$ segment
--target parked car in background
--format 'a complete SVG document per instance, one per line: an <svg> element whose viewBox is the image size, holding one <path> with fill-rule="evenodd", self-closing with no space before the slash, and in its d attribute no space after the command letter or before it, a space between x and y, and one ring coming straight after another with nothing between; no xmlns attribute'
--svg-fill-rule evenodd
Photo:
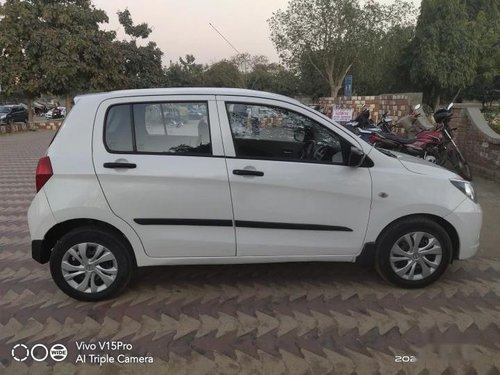
<svg viewBox="0 0 500 375"><path fill-rule="evenodd" d="M49 263L53 280L68 295L81 300L99 300L113 296L127 286L136 267L184 264L219 264L318 261L353 261L371 259L382 277L399 286L409 288L423 287L437 280L453 260L470 258L478 251L482 214L472 184L454 173L415 157L377 149L330 119L288 97L243 89L178 88L118 91L75 98L75 106L39 163L36 172L36 193L28 213L33 258L40 263ZM171 115L185 110L192 105L203 106L204 118L186 120L181 127L168 126L172 120L161 108L168 108ZM248 113L269 112L276 113L280 120L274 123L256 118L249 122Z"/></svg>
<svg viewBox="0 0 500 375"><path fill-rule="evenodd" d="M27 123L28 121L28 113L26 109L21 105L7 105L3 106L0 106L0 123L5 124L12 124L16 122L20 122Z"/></svg>
<svg viewBox="0 0 500 375"><path fill-rule="evenodd" d="M56 119L65 118L66 114L66 108L64 107L54 107L45 113L45 118L48 119Z"/></svg>

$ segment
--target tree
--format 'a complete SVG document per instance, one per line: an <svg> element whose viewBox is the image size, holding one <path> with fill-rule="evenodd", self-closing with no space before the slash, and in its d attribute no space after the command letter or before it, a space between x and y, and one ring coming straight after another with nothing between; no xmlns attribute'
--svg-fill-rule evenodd
<svg viewBox="0 0 500 375"><path fill-rule="evenodd" d="M330 96L335 97L340 89L345 76L351 69L356 60L360 57L370 59L367 53L372 43L377 42L383 37L385 30L397 25L406 25L411 21L411 17L406 17L401 15L411 15L411 6L405 2L400 2L389 6L381 5L368 0L362 7L357 0L290 0L287 10L277 10L269 20L271 31L271 38L283 61L291 68L312 67L321 78L328 84Z"/></svg>
<svg viewBox="0 0 500 375"><path fill-rule="evenodd" d="M166 85L172 87L192 87L203 86L203 81L204 65L195 63L195 56L188 54L183 58L179 58L179 61L174 63L171 61L169 67L164 70Z"/></svg>
<svg viewBox="0 0 500 375"><path fill-rule="evenodd" d="M407 92L412 90L412 85L408 78L408 68L404 64L404 57L414 35L414 25L404 26L397 25L384 31L381 38L376 42L372 42L366 54L366 58L360 57L353 63L352 73L355 78L354 85L354 91L355 95L377 95L385 93L398 92Z"/></svg>
<svg viewBox="0 0 500 375"><path fill-rule="evenodd" d="M122 84L122 78L116 68L116 62L119 57L119 53L113 44L115 33L100 30L100 24L109 22L105 12L94 7L90 0L38 0L40 14L43 18L44 26L43 44L44 56L39 63L41 69L44 73L44 88L46 92L66 97L66 107L70 108L71 98L75 93L112 89Z"/></svg>
<svg viewBox="0 0 500 375"><path fill-rule="evenodd" d="M472 98L479 99L484 103L493 97L490 93L494 90L500 90L500 87L494 84L500 80L500 3L496 0L477 0L472 2L467 2L467 6L469 17L474 23L474 28L480 37L478 40L479 46L477 69L473 84L466 90L465 94Z"/></svg>
<svg viewBox="0 0 500 375"><path fill-rule="evenodd" d="M248 72L246 80L247 84L246 88L250 89L273 92L280 94L292 96L297 94L298 84L298 77L293 72L288 70L280 64L274 63L270 63L265 59L259 63L255 64L250 72Z"/></svg>
<svg viewBox="0 0 500 375"><path fill-rule="evenodd" d="M245 87L244 78L237 65L233 62L226 60L222 60L212 64L205 70L204 77L204 85L211 87L230 87L241 88Z"/></svg>
<svg viewBox="0 0 500 375"><path fill-rule="evenodd" d="M89 0L37 0L21 1L9 0L0 8L4 17L0 21L0 43L3 47L0 54L1 85L8 95L17 94L27 98L31 113L31 101L42 93L49 93L66 96L66 106L70 106L70 94L108 88L118 81L115 65L117 56L111 44L116 35L112 32L106 32L99 29L100 24L108 21L106 14L93 6Z"/></svg>
<svg viewBox="0 0 500 375"><path fill-rule="evenodd" d="M135 26L128 8L123 11L118 13L119 21L124 28L125 32L131 39L130 41L125 40L115 42L121 56L121 60L117 64L125 78L125 83L122 88L146 88L163 86L165 79L163 71L162 60L163 52L157 46L155 42L150 41L144 46L139 46L136 39L147 39L152 31L147 24L143 23Z"/></svg>
<svg viewBox="0 0 500 375"><path fill-rule="evenodd" d="M7 0L0 7L0 84L5 96L17 95L28 99L29 122L32 122L32 102L43 90L43 73L39 63L44 57L43 44L43 23L37 18L37 5L33 2L13 0Z"/></svg>
<svg viewBox="0 0 500 375"><path fill-rule="evenodd" d="M474 23L470 21L465 3L460 0L423 0L421 6L421 12L417 22L415 38L413 39L410 51L411 60L410 75L413 82L418 84L430 93L430 97L434 99L434 107L439 106L441 94L462 88L472 83L475 77L479 53L478 34L474 27Z"/></svg>

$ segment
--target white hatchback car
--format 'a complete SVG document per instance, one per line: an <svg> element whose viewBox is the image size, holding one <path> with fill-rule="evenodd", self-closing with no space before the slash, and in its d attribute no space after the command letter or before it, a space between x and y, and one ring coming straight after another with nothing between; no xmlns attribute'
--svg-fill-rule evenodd
<svg viewBox="0 0 500 375"><path fill-rule="evenodd" d="M136 267L187 264L230 264L234 263L373 260L378 271L385 279L404 287L424 287L441 276L452 259L468 259L478 251L482 214L471 184L450 172L420 159L378 150L324 116L292 99L274 94L237 89L181 88L120 91L77 97L75 105L38 166L36 174L36 195L28 212L33 258L41 263L49 262L54 281L67 294L80 300L100 300L114 295L127 285ZM190 116L189 108L201 108L202 116Z"/></svg>

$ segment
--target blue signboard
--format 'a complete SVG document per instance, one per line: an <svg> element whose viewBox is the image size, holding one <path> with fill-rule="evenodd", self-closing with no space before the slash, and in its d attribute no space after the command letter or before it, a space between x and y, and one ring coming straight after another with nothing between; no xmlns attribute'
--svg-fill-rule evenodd
<svg viewBox="0 0 500 375"><path fill-rule="evenodd" d="M352 84L353 76L351 75L346 75L344 81L344 96L351 97L352 95Z"/></svg>

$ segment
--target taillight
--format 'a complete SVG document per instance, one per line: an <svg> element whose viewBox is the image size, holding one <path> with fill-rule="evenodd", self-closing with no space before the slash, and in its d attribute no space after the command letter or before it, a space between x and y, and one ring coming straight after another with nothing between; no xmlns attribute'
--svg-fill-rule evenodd
<svg viewBox="0 0 500 375"><path fill-rule="evenodd" d="M44 156L39 160L36 171L36 192L40 191L45 184L50 178L53 174L53 172L51 164L50 159L48 156Z"/></svg>

